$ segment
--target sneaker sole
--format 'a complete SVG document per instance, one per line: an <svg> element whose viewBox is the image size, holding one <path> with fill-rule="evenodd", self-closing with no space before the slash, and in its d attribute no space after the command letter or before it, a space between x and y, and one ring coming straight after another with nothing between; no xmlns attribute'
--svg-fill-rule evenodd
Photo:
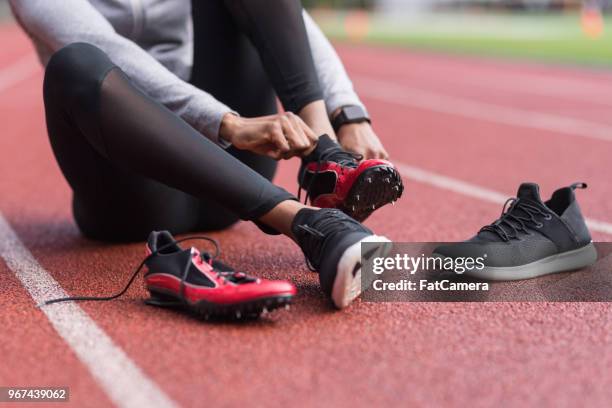
<svg viewBox="0 0 612 408"><path fill-rule="evenodd" d="M374 257L385 256L390 252L392 246L390 240L383 236L372 235L361 240L352 245L345 250L338 263L336 275L333 285L331 297L334 304L338 309L342 309L346 307L361 294L362 290L361 273L361 243L365 242L384 243L374 251L368 254L367 259L370 259Z"/></svg>
<svg viewBox="0 0 612 408"><path fill-rule="evenodd" d="M171 308L178 308L185 309L207 320L210 318L234 319L242 319L257 318L266 313L282 307L289 308L294 296L290 294L282 294L254 299L249 301L231 304L218 304L202 300L195 303L184 302L173 293L157 290L148 289L152 297L145 300L146 304L153 306Z"/></svg>
<svg viewBox="0 0 612 408"><path fill-rule="evenodd" d="M381 165L365 169L355 181L340 208L344 212L356 220L361 222L368 218L375 210L400 198L404 189L401 177L395 168L385 165Z"/></svg>
<svg viewBox="0 0 612 408"><path fill-rule="evenodd" d="M481 270L474 270L466 271L465 275L481 279L495 281L504 281L521 280L535 278L541 276L567 271L577 270L591 265L595 263L597 259L597 252L593 242L581 248L549 256L545 258L523 265L511 267L490 267L486 266ZM437 256L445 257L437 253Z"/></svg>

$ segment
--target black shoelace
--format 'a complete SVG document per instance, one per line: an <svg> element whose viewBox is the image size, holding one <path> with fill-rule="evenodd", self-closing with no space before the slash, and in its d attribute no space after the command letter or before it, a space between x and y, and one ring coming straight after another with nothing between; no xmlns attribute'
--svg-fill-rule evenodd
<svg viewBox="0 0 612 408"><path fill-rule="evenodd" d="M108 301L116 299L124 295L132 284L140 271L148 260L162 251L182 242L193 240L204 240L212 243L215 248L215 255L211 255L205 252L200 253L201 259L205 262L210 262L215 259L220 255L220 247L217 241L212 238L204 236L191 236L176 240L162 246L144 258L137 268L133 272L129 280L123 289L117 293L109 296L92 297L88 296L74 296L47 300L37 306L40 307L56 303L70 301ZM214 271L228 279L232 275L240 274L244 275L243 273L230 271L224 272ZM186 267L181 280L181 292L182 294L184 284L189 268ZM238 279L242 279L241 275Z"/></svg>
<svg viewBox="0 0 612 408"><path fill-rule="evenodd" d="M551 219L552 215L539 206L523 201L517 198L509 198L504 205L500 218L491 224L481 228L480 232L489 231L498 235L502 240L507 242L512 239L518 239L520 230L530 235L529 229L538 229L542 227L543 223L537 220L536 216L541 215L547 220ZM505 226L510 230L506 232ZM506 211L508 204L510 205Z"/></svg>
<svg viewBox="0 0 612 408"><path fill-rule="evenodd" d="M356 168L359 162L363 159L363 155L348 152L337 146L334 146L327 149L321 153L317 160L317 169L315 173L309 181L308 186L304 187L306 194L304 204L307 204L311 187L314 181L319 174L322 163L329 161L338 163L342 168L347 167ZM306 172L305 170L301 175L301 179L298 186L298 201L301 201L301 196L302 186L304 183L304 179Z"/></svg>
<svg viewBox="0 0 612 408"><path fill-rule="evenodd" d="M257 278L250 276L245 273L232 270L223 270L216 268L213 262L216 258L205 252L199 254L201 259L201 260L213 266L213 271L220 277L227 281L238 284L253 282L257 281Z"/></svg>
<svg viewBox="0 0 612 408"><path fill-rule="evenodd" d="M333 236L348 231L357 231L364 228L360 223L345 215L338 210L327 211L322 217L317 219L311 224L302 224L296 227L304 233L298 238L300 246L305 256L308 268L313 271L317 271L320 265L321 255L324 251L326 243L333 239Z"/></svg>

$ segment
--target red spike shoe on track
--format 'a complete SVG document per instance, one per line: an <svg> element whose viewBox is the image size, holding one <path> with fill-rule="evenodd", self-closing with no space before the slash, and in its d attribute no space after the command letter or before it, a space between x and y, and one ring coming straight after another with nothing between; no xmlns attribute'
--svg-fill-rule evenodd
<svg viewBox="0 0 612 408"><path fill-rule="evenodd" d="M372 159L359 162L360 157L344 150L334 141L326 135L322 135L314 151L304 158L299 174L300 194L302 189L307 190L306 201L310 198L311 205L322 208L337 208L356 220L361 222L371 215L375 210L400 198L404 189L401 177L393 164L386 160Z"/></svg>
<svg viewBox="0 0 612 408"><path fill-rule="evenodd" d="M294 285L286 281L276 281L257 278L233 270L206 253L202 253L195 248L182 249L168 231L155 231L150 234L147 244L147 253L151 256L144 262L148 270L144 276L145 284L152 297L145 302L153 306L174 307L183 307L204 317L255 317L277 308L288 306L296 292ZM203 238L215 243L211 238Z"/></svg>

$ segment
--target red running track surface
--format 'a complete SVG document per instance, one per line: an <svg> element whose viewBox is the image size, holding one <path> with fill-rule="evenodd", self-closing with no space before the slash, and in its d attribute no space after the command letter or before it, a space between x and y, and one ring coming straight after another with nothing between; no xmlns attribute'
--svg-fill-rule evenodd
<svg viewBox="0 0 612 408"><path fill-rule="evenodd" d="M210 234L221 242L225 261L246 271L269 278L291 279L300 291L292 310L277 312L254 323L204 323L179 313L147 307L140 301L147 294L136 284L121 301L79 305L173 402L185 406L293 405L342 407L380 405L463 406L522 405L609 406L612 359L611 312L607 303L429 303L375 304L358 301L346 311L335 312L319 291L317 276L307 271L300 251L286 238L264 236L253 226L244 222L228 230ZM397 102L415 89L448 104L448 97L479 102L485 113L493 106L552 115L546 126L555 126L555 118L570 118L612 130L612 74L602 72L519 63L343 46L338 48L394 161L511 196L522 180L540 181L545 194L572 181L589 181L591 188L578 192L585 214L602 222L593 237L606 241L612 238L611 170L612 140L500 122L494 116L480 119L418 105L424 101ZM7 68L33 51L26 38L13 25L0 26L0 110L2 129L0 145L0 211L40 264L71 294L97 295L109 293L121 286L144 252L141 245L105 245L81 239L70 215L70 193L53 159L45 132L41 92L42 71L8 77ZM72 406L107 406L112 403L104 388L60 337L6 264L0 261L0 356L0 385L70 385ZM466 238L500 214L501 205L407 177L405 197L395 206L382 209L367 222L371 228L397 241L453 240ZM296 162L283 163L277 181L292 192L295 188ZM394 84L396 93L377 96L371 80Z"/></svg>

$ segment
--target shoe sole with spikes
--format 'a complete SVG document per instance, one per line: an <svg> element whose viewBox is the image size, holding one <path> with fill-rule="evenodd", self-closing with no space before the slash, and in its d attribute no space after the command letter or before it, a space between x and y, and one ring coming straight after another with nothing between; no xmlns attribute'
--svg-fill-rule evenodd
<svg viewBox="0 0 612 408"><path fill-rule="evenodd" d="M382 165L369 168L363 171L355 181L345 199L339 208L341 210L356 220L361 222L368 218L375 210L389 203L393 203L401 197L404 187L401 177L397 170L390 166Z"/></svg>
<svg viewBox="0 0 612 408"><path fill-rule="evenodd" d="M151 297L145 300L145 303L152 306L181 309L185 309L206 320L211 319L225 319L229 320L234 319L238 320L245 319L255 319L265 315L273 310L281 308L289 309L293 299L293 294L280 294L238 303L226 304L218 304L201 300L195 303L184 301L174 295L173 293L158 290L150 290Z"/></svg>

